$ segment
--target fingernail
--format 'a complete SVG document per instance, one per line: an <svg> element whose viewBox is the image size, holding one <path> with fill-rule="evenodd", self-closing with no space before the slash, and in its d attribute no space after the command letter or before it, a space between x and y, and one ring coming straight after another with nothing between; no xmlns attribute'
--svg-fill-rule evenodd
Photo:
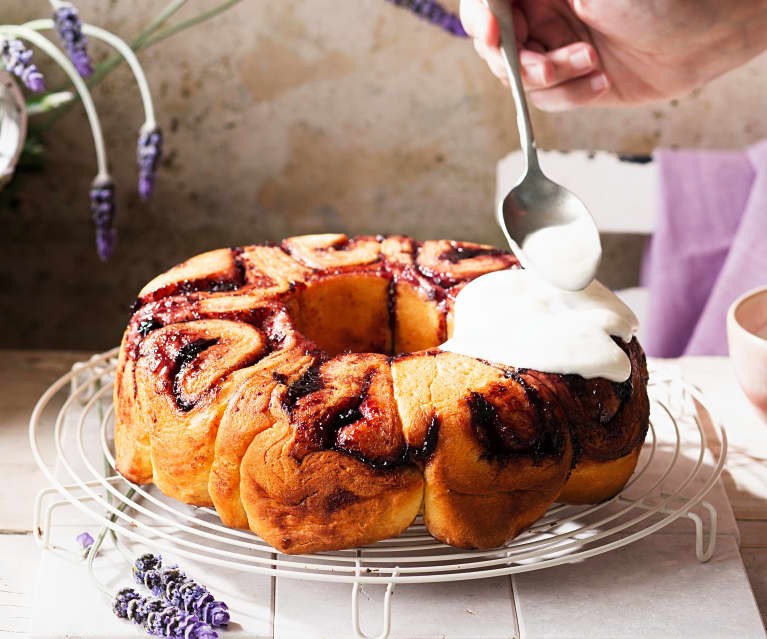
<svg viewBox="0 0 767 639"><path fill-rule="evenodd" d="M593 66L592 60L588 48L583 48L572 54L569 59L571 66L576 70L584 70Z"/></svg>
<svg viewBox="0 0 767 639"><path fill-rule="evenodd" d="M605 74L602 73L593 77L590 82L592 91L596 93L600 92L604 90L608 87L608 80Z"/></svg>

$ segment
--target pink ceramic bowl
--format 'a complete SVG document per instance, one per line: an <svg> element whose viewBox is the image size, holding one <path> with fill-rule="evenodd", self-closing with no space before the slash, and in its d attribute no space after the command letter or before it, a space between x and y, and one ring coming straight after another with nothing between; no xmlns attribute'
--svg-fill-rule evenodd
<svg viewBox="0 0 767 639"><path fill-rule="evenodd" d="M764 420L767 421L767 286L749 291L739 298L730 306L727 316L727 328L729 352L737 379L744 392Z"/></svg>

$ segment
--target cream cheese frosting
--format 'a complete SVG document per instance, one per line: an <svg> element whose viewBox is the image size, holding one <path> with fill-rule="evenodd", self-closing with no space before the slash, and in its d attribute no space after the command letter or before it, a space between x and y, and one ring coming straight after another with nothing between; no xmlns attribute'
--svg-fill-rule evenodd
<svg viewBox="0 0 767 639"><path fill-rule="evenodd" d="M631 371L630 359L611 337L616 336L625 342L630 341L638 328L638 320L634 314L619 298L596 280L580 291L567 291L553 286L528 269L513 269L487 273L468 283L459 293L455 301L453 335L440 349L511 366L561 374L578 374L585 378L602 377L615 382L622 382L629 378Z"/></svg>

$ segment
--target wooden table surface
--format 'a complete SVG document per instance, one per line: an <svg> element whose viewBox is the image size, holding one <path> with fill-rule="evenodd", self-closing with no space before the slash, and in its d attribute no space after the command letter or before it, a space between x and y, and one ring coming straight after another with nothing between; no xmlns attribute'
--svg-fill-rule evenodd
<svg viewBox="0 0 767 639"><path fill-rule="evenodd" d="M4 472L0 516L0 636L16 637L25 635L31 612L31 598L40 554L32 535L32 506L36 493L47 484L32 458L27 439L28 420L35 402L53 381L68 371L74 362L87 359L90 353L53 351L0 351L0 466ZM730 445L723 481L735 515L740 535L740 552L763 620L767 625L767 425L760 421L746 401L734 379L728 358L696 357L668 361L678 364L685 378L700 387L724 422Z"/></svg>

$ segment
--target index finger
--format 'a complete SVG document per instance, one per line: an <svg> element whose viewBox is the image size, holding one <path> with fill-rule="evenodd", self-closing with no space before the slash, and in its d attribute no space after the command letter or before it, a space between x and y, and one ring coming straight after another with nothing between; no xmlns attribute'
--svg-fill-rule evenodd
<svg viewBox="0 0 767 639"><path fill-rule="evenodd" d="M493 15L481 0L461 0L459 13L462 24L467 33L472 37L489 46L497 46L499 39L499 32L498 25Z"/></svg>

